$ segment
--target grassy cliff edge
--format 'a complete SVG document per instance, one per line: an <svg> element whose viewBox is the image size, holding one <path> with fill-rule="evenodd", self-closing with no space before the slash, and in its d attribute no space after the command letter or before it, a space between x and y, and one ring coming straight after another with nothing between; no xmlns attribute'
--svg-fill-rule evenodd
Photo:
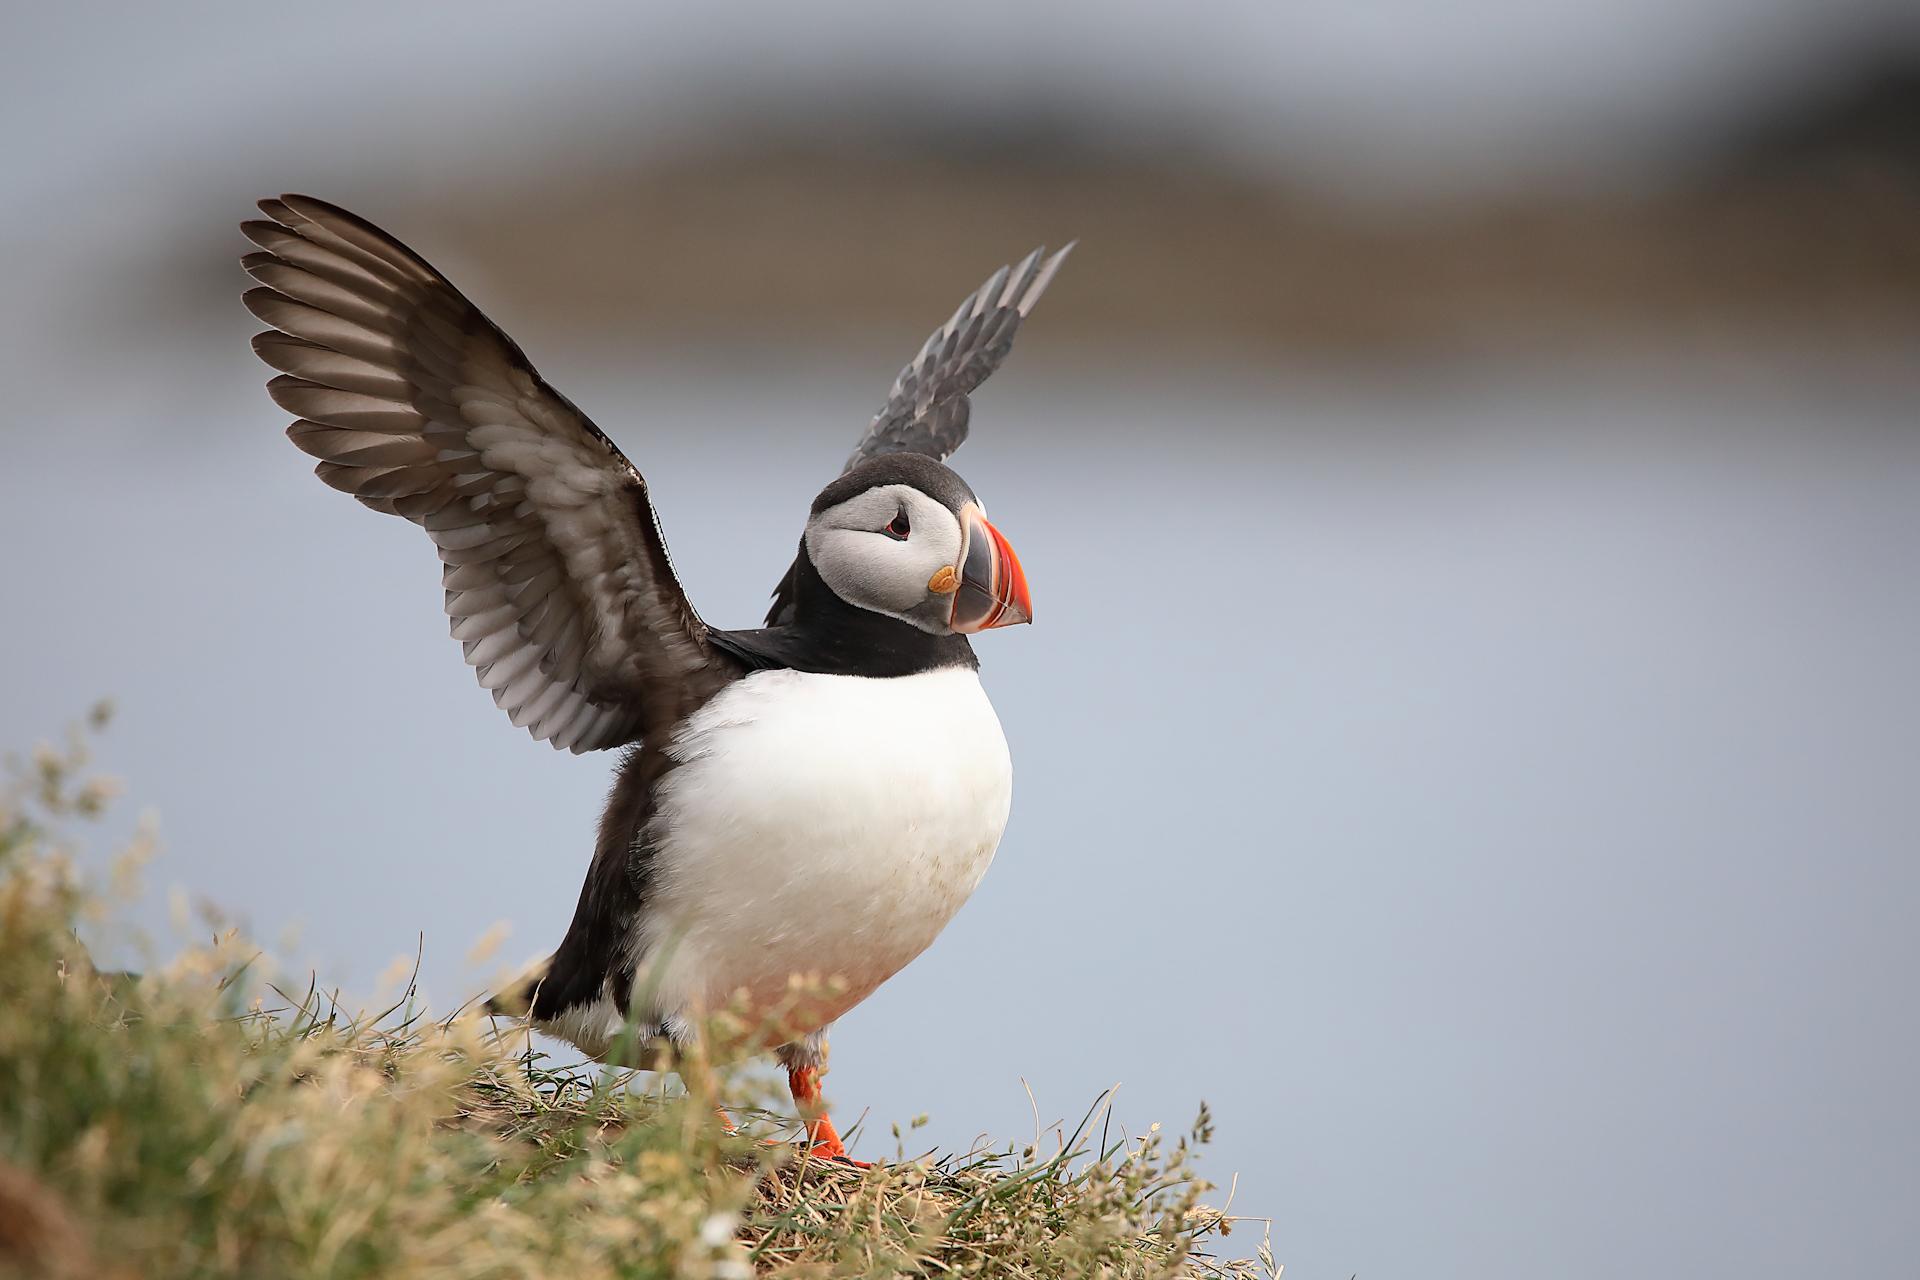
<svg viewBox="0 0 1920 1280"><path fill-rule="evenodd" d="M276 1276L438 1278L816 1275L1277 1276L1264 1243L1257 1262L1213 1257L1234 1219L1206 1205L1190 1160L1210 1128L1204 1112L1185 1136L1113 1134L1102 1102L1051 1142L941 1158L899 1159L866 1171L799 1158L775 1116L752 1107L766 1087L739 1070L688 1070L684 1087L657 1081L647 1093L623 1073L552 1069L473 1010L430 1020L404 999L380 1013L352 1015L307 983L303 994L271 982L262 953L231 930L137 976L96 971L75 931L111 938L112 913L75 872L68 824L103 807L110 788L84 777L84 743L38 750L0 793L0 1257L0 1277ZM742 1124L730 1133L713 1116L723 1100Z"/></svg>

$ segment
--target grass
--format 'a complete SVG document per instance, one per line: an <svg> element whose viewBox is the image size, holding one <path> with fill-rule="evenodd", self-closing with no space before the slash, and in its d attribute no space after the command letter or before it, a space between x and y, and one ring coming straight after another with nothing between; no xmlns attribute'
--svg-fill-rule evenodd
<svg viewBox="0 0 1920 1280"><path fill-rule="evenodd" d="M117 862L113 890L90 888L75 870L73 825L105 808L112 789L84 775L85 741L14 762L0 805L0 1277L395 1277L408 1279L917 1275L1171 1277L1277 1275L1264 1243L1259 1262L1214 1258L1234 1220L1206 1206L1191 1158L1211 1130L1205 1111L1185 1135L1115 1136L1104 1100L1050 1142L888 1163L867 1172L798 1157L776 1115L750 1105L771 1095L749 1070L688 1070L685 1083L588 1068L557 1069L471 1009L431 1018L407 996L387 1010L352 1014L311 983L295 991L273 983L261 951L227 930L138 975L98 972L77 937L116 938L110 896L124 892L144 840ZM712 1116L723 1100L743 1122L730 1134Z"/></svg>

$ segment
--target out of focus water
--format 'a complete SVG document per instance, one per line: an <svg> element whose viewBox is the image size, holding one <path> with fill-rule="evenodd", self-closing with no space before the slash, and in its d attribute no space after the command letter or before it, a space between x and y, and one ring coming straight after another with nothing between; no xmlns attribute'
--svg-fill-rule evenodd
<svg viewBox="0 0 1920 1280"><path fill-rule="evenodd" d="M1920 907L1920 447L1910 383L1834 369L1728 380L1673 364L1525 372L1468 368L1276 376L1070 372L1050 382L1016 365L985 394L960 465L1026 561L1039 623L978 646L1016 758L1015 816L981 893L931 951L840 1026L830 1091L846 1118L869 1112L868 1155L891 1151L887 1125L930 1111L929 1145L1031 1134L1030 1084L1043 1121L1078 1114L1115 1081L1125 1123L1184 1125L1205 1098L1221 1130L1207 1165L1247 1213L1270 1214L1290 1277L1879 1273L1920 1246L1916 905ZM0 728L14 745L57 729L100 694L120 703L104 758L160 816L166 851L150 878L220 902L270 937L297 922L302 956L360 990L425 933L427 990L446 1007L487 980L462 955L492 922L511 921L513 959L551 947L571 915L610 761L559 756L505 724L446 639L434 555L416 529L369 513L312 480L250 373L190 389L9 427L0 485L9 621L0 631ZM804 516L878 393L873 371L693 357L557 377L647 471L690 593L715 624L753 624Z"/></svg>

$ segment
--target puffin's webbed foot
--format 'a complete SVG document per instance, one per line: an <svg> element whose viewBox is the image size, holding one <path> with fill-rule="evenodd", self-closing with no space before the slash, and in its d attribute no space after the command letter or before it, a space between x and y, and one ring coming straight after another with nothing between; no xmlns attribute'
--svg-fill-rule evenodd
<svg viewBox="0 0 1920 1280"><path fill-rule="evenodd" d="M790 1091L806 1125L808 1146L806 1151L812 1158L830 1160L863 1169L874 1167L872 1162L854 1160L847 1154L844 1143L822 1105L818 1068L809 1066L790 1066L788 1073Z"/></svg>

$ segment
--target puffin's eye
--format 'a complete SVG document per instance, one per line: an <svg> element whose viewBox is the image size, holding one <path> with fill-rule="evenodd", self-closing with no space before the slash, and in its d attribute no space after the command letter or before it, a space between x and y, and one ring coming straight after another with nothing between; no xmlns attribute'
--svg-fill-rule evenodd
<svg viewBox="0 0 1920 1280"><path fill-rule="evenodd" d="M910 534L910 522L907 514L903 507L888 524L883 531L897 540L906 540Z"/></svg>

